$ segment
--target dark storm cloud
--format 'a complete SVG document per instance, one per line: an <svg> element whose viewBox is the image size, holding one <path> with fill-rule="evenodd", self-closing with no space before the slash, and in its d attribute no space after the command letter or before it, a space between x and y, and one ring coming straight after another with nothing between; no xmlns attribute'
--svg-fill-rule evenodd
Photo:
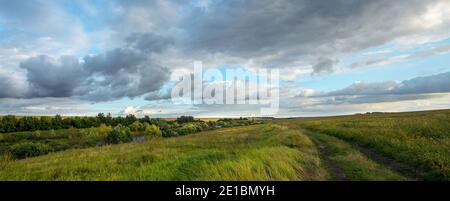
<svg viewBox="0 0 450 201"><path fill-rule="evenodd" d="M43 55L37 57L31 58L21 63L20 67L26 70L27 80L31 88L29 96L32 97L67 97L72 96L75 89L83 80L86 74L82 70L77 58L67 56L60 58L60 63L58 64L54 63L48 56Z"/></svg>
<svg viewBox="0 0 450 201"><path fill-rule="evenodd" d="M436 93L445 93L450 92L450 72L427 76L422 77L418 77L408 80L403 81L399 83L393 81L387 82L369 83L361 82L355 83L350 86L340 90L329 92L321 96L342 96L365 95L370 95L401 94L413 94Z"/></svg>
<svg viewBox="0 0 450 201"><path fill-rule="evenodd" d="M91 79L86 87L87 94L84 95L87 99L97 101L104 101L118 99L124 97L134 98L151 92L158 91L165 83L169 79L170 73L169 69L156 64L149 60L141 62L134 70L123 68L113 74L111 74L100 76L101 79Z"/></svg>
<svg viewBox="0 0 450 201"><path fill-rule="evenodd" d="M100 77L102 79L90 79L88 89L88 99L100 101L128 97L133 98L151 92L159 90L169 78L171 70L156 63L147 53L151 53L157 51L163 51L166 47L159 46L153 47L165 42L159 42L153 37L153 43L140 44L139 48L117 49L98 55L85 57L84 69L89 72ZM126 40L132 45L138 45L137 41L131 40ZM135 38L136 34L131 37ZM146 34L141 35L145 36Z"/></svg>
<svg viewBox="0 0 450 201"><path fill-rule="evenodd" d="M115 74L102 77L103 79L98 81L94 80L90 82L88 88L89 88L87 98L96 101L104 101L126 97L132 98L154 92L158 91L165 83L169 79L170 73L169 69L161 66L150 61L145 61L138 67L136 72L128 72L127 69L122 69Z"/></svg>
<svg viewBox="0 0 450 201"><path fill-rule="evenodd" d="M149 66L144 66L146 67L141 68L139 74L141 75L139 81L138 90L141 91L155 91L160 89L165 82L169 79L170 73L168 69L164 67L160 66L156 64L149 64Z"/></svg>
<svg viewBox="0 0 450 201"><path fill-rule="evenodd" d="M354 83L351 85L345 88L327 93L322 96L344 96L365 95L376 95L385 94L390 92L394 89L399 86L399 83L398 83L394 81L389 81L385 82L369 83L364 82L360 82Z"/></svg>
<svg viewBox="0 0 450 201"><path fill-rule="evenodd" d="M446 72L448 73L443 73L435 75L419 77L401 82L400 85L391 91L395 94L407 94L430 93L445 93L450 92L450 72Z"/></svg>
<svg viewBox="0 0 450 201"><path fill-rule="evenodd" d="M100 54L87 56L83 58L83 62L79 62L77 58L68 56L61 57L58 61L54 61L47 56L44 55L28 59L19 65L26 71L26 80L30 88L28 93L22 96L23 98L46 97L70 97L74 96L93 101L105 101L128 97L133 98L151 92L159 90L169 78L171 70L158 64L147 54L156 51L162 51L166 47L159 46L154 49L150 49L153 44L162 44L156 41L140 46L143 50L132 48L117 48ZM19 97L11 95L8 88L1 95L4 97Z"/></svg>
<svg viewBox="0 0 450 201"><path fill-rule="evenodd" d="M157 55L172 47L181 59L204 59L205 55L218 53L258 62L268 66L280 67L304 60L312 66L315 74L332 72L337 62L338 54L361 50L369 47L378 46L402 36L421 31L422 27L410 24L431 5L440 0L365 0L340 0L328 1L306 0L256 0L250 1L229 0L225 1L212 1L206 7L194 6L194 3L185 1L118 1L113 4L119 7L109 14L119 16L104 16L105 24L122 37L110 43L123 44L118 42L125 38L124 44L111 50L95 55L85 56L82 63L75 58L65 57L54 62L46 56L34 57L19 64L25 72L26 82L30 87L25 94L18 94L9 87L0 92L0 97L59 97L82 96L90 100L107 100L124 97L134 97L157 91L168 79L170 70L161 64ZM57 10L46 1L12 1L0 0L0 15L5 19L1 22L14 23L25 29L27 25L36 26L31 32L53 28L64 30L71 25L63 26L65 21L58 21L59 15L64 10Z"/></svg>
<svg viewBox="0 0 450 201"><path fill-rule="evenodd" d="M136 68L147 58L143 53L129 49L118 48L113 50L100 54L93 56L88 56L84 57L84 68L89 72L96 73L100 73L106 75L116 74L119 70L124 69L130 72L134 72L138 69Z"/></svg>
<svg viewBox="0 0 450 201"><path fill-rule="evenodd" d="M170 43L178 50L182 57L204 59L205 55L217 53L240 58L255 60L268 67L282 67L301 61L310 62L311 66L315 65L318 58L338 58L334 55L350 52L357 51L389 42L401 36L409 35L426 29L413 23L414 19L421 18L429 6L443 0L399 0L395 1L387 0L338 0L328 1L306 0L256 0L242 1L238 0L216 1L210 1L204 6L198 6L197 2L172 0L174 1L117 1L116 3L123 12L123 16L113 24L115 28L122 31L124 27L131 30L143 28L131 25L146 25L155 33L147 34L151 37L143 35L129 35L129 41L140 41L135 46L142 50L141 44L152 43L154 47L165 46ZM176 40L158 40L161 44L154 43L151 38L168 35L175 36ZM142 9L147 12L141 13Z"/></svg>
<svg viewBox="0 0 450 201"><path fill-rule="evenodd" d="M411 25L411 18L418 17L434 1L408 0L393 1L387 0L342 0L328 1L304 0L290 1L286 0L278 1L267 0L249 1L230 0L214 2L205 11L201 8L193 9L191 13L181 25L186 31L189 39L186 43L184 48L192 53L223 53L235 56L244 57L274 56L279 61L283 58L288 62L291 56L301 60L301 56L324 57L345 52L355 51L383 44L397 37L409 34L413 31L416 31L421 28Z"/></svg>

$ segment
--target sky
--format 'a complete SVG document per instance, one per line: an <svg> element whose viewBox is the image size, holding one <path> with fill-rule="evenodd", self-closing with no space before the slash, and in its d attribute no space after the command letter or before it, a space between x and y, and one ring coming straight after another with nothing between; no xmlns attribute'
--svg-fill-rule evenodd
<svg viewBox="0 0 450 201"><path fill-rule="evenodd" d="M192 72L194 61L202 61L205 69L218 69L222 71L229 68L258 69L278 69L280 73L280 107L276 117L340 115L367 112L396 112L450 108L450 0L341 0L325 1L303 0L198 0L194 1L174 0L0 0L0 115L10 114L21 115L95 115L100 112L116 115L134 114L138 116L167 117L190 115L201 117L220 117L253 116L259 108L253 105L201 105L174 104L169 95L171 89L179 80L180 72Z"/></svg>

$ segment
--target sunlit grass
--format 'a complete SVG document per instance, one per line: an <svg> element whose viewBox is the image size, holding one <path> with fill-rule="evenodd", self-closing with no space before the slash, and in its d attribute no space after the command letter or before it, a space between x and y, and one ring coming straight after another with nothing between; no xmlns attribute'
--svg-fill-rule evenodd
<svg viewBox="0 0 450 201"><path fill-rule="evenodd" d="M427 180L450 180L450 110L443 110L441 111L417 112L408 113L386 114L355 115L351 116L322 118L312 118L284 120L281 123L287 124L334 136L360 145L373 150L383 155L405 164L409 165L412 169L416 169L420 177Z"/></svg>
<svg viewBox="0 0 450 201"><path fill-rule="evenodd" d="M279 126L268 124L215 130L181 137L148 140L142 143L133 143L64 151L27 159L3 161L0 166L0 180L323 180L327 178L327 173L321 163L317 152L312 142L304 135L300 131L287 129Z"/></svg>
<svg viewBox="0 0 450 201"><path fill-rule="evenodd" d="M391 170L385 167L381 164L376 163L344 141L340 140L335 137L323 134L311 132L310 136L317 140L322 144L326 146L330 155L331 159L335 161L340 168L346 173L347 179L352 180L365 181L405 180L406 178Z"/></svg>

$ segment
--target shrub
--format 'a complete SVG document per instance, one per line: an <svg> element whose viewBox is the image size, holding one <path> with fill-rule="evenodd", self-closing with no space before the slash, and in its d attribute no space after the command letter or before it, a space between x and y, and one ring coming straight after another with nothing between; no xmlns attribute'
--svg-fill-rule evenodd
<svg viewBox="0 0 450 201"><path fill-rule="evenodd" d="M103 136L98 132L98 128L88 128L86 129L82 129L81 132L80 140L82 144L87 143L85 144L91 145L95 144L97 141L105 139L105 138L107 134L104 134Z"/></svg>
<svg viewBox="0 0 450 201"><path fill-rule="evenodd" d="M100 126L96 128L92 128L84 129L82 131L83 138L89 142L90 143L94 143L97 141L105 139L108 134L114 130L109 126L104 125L106 124L101 124Z"/></svg>
<svg viewBox="0 0 450 201"><path fill-rule="evenodd" d="M145 122L143 124L142 122L143 129L141 130L145 131L145 128L149 125L151 125L149 123Z"/></svg>
<svg viewBox="0 0 450 201"><path fill-rule="evenodd" d="M23 158L37 156L46 154L52 151L52 150L48 145L40 143L28 142L23 142L25 143L21 143L11 146L10 148L10 152L13 157L17 159L21 159Z"/></svg>
<svg viewBox="0 0 450 201"><path fill-rule="evenodd" d="M200 130L201 131L210 130L211 129L208 123L204 122L200 122L198 123L197 124L197 125Z"/></svg>
<svg viewBox="0 0 450 201"><path fill-rule="evenodd" d="M57 136L57 135L54 129L51 129L49 132L48 137L51 138L56 138Z"/></svg>
<svg viewBox="0 0 450 201"><path fill-rule="evenodd" d="M191 134L192 133L199 132L201 130L196 124L192 123L187 123L189 124L185 124L181 127L177 129L178 134L183 135Z"/></svg>
<svg viewBox="0 0 450 201"><path fill-rule="evenodd" d="M48 142L48 144L51 148L53 152L54 150L55 152L65 150L70 148L71 147L69 143L62 141L52 141Z"/></svg>
<svg viewBox="0 0 450 201"><path fill-rule="evenodd" d="M123 126L119 124L106 136L106 142L114 144L133 141L132 140L131 132L129 128L125 126Z"/></svg>
<svg viewBox="0 0 450 201"><path fill-rule="evenodd" d="M106 135L106 134L111 132L113 130L111 126L108 126L104 124L101 124L97 129L98 133Z"/></svg>
<svg viewBox="0 0 450 201"><path fill-rule="evenodd" d="M140 121L136 121L129 126L129 127L131 130L132 131L143 131L145 128L142 123L138 122Z"/></svg>
<svg viewBox="0 0 450 201"><path fill-rule="evenodd" d="M41 135L40 131L32 131L34 132L30 132L28 138L30 140L37 139L42 136Z"/></svg>
<svg viewBox="0 0 450 201"><path fill-rule="evenodd" d="M147 125L145 129L145 134L146 136L157 137L162 137L163 135L159 127L155 125Z"/></svg>
<svg viewBox="0 0 450 201"><path fill-rule="evenodd" d="M178 136L178 133L173 129L169 127L165 127L167 128L162 128L162 133L163 137L171 137Z"/></svg>

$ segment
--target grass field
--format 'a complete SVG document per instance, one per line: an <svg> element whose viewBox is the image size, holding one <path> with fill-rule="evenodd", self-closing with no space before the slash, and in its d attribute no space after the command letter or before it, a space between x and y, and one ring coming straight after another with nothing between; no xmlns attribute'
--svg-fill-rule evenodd
<svg viewBox="0 0 450 201"><path fill-rule="evenodd" d="M54 153L43 156L13 161L3 160L0 166L0 180L323 180L327 179L327 173L322 165L314 145L309 139L299 131L268 124L264 125L230 128L173 138L151 140L141 143L132 143L83 149L77 149Z"/></svg>
<svg viewBox="0 0 450 201"><path fill-rule="evenodd" d="M341 170L342 174L344 174L344 178L334 178L337 179L357 180L376 181L390 180L397 181L406 180L406 178L398 173L391 170L373 161L350 145L339 139L335 137L319 133L311 133L310 135L313 139L317 141L318 146L322 146L330 157L330 160L334 161Z"/></svg>
<svg viewBox="0 0 450 201"><path fill-rule="evenodd" d="M60 151L73 148L85 148L95 146L99 143L102 143L107 133L99 127L98 128L76 129L61 129L57 130L37 131L30 131L10 133L0 134L0 155L3 155L8 152L9 148L14 145L25 142L41 143L49 146L55 151ZM132 136L137 137L143 135L142 132L132 132Z"/></svg>
<svg viewBox="0 0 450 201"><path fill-rule="evenodd" d="M366 114L332 117L282 119L269 120L264 124L217 129L184 136L166 138L148 139L142 142L84 148L76 147L40 156L18 160L4 155L0 159L0 180L366 180L370 181L389 180L450 180L450 110L436 111L381 114ZM70 134L56 133L56 135L71 139ZM6 135L0 141L13 144ZM41 137L47 138L49 133L41 132ZM21 134L15 132L13 139L17 139ZM78 135L83 132L77 131Z"/></svg>
<svg viewBox="0 0 450 201"><path fill-rule="evenodd" d="M449 180L450 176L450 110L442 110L440 111L414 112L404 113L382 114L371 114L321 118L310 118L283 120L279 121L280 124L287 125L298 128L306 129L310 131L336 137L351 144L354 144L371 150L389 159L392 159L401 164L404 174L425 180Z"/></svg>

